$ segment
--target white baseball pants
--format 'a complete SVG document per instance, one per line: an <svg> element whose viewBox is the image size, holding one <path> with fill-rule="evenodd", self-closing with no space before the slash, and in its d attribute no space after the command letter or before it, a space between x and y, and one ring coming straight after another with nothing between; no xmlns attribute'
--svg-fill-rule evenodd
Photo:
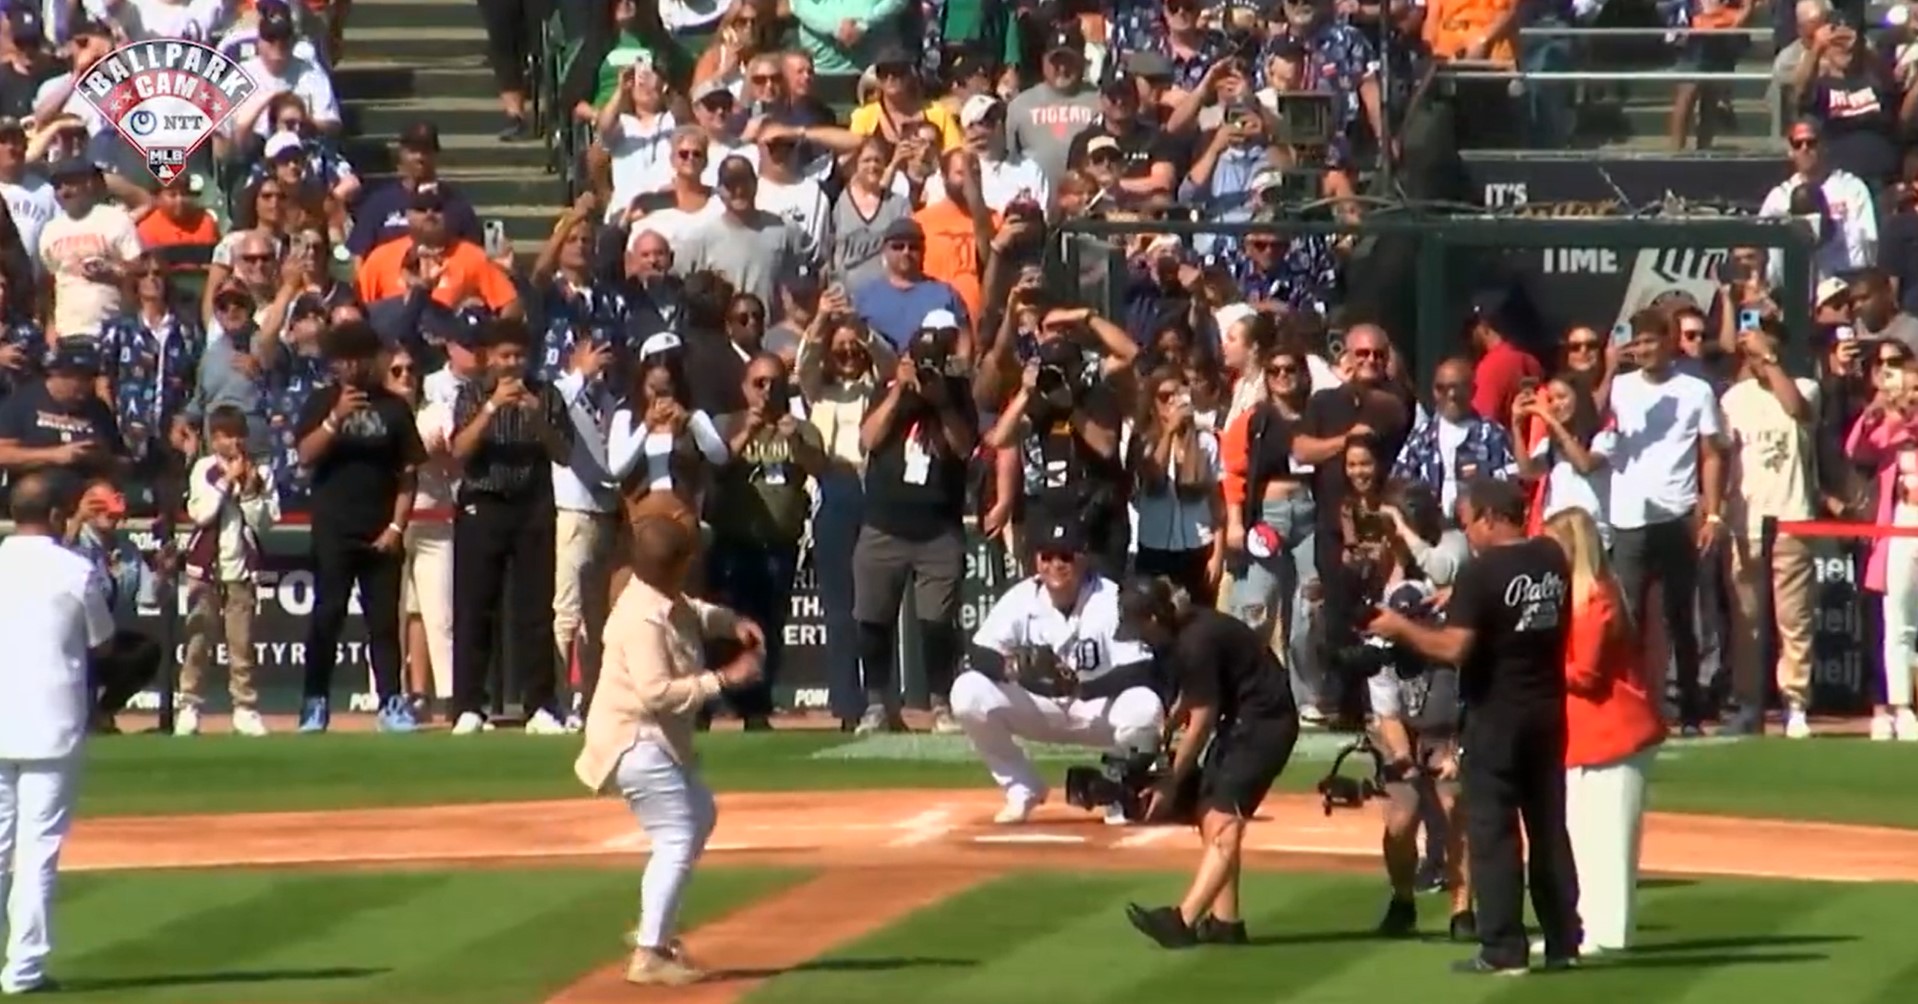
<svg viewBox="0 0 1918 1004"><path fill-rule="evenodd" d="M1097 747L1113 752L1147 752L1156 749L1163 730L1164 708L1158 695L1145 687L1130 688L1114 698L1066 701L1040 697L1015 684L999 683L974 670L957 676L950 692L951 711L996 781L1009 797L1037 800L1047 790L1032 761L1016 740Z"/></svg>
<svg viewBox="0 0 1918 1004"><path fill-rule="evenodd" d="M1584 944L1607 950L1630 948L1635 925L1635 896L1642 845L1642 824L1647 774L1658 750L1654 747L1617 761L1593 767L1572 767L1567 772L1566 823L1577 871Z"/></svg>
<svg viewBox="0 0 1918 1004"><path fill-rule="evenodd" d="M677 915L686 883L714 828L717 811L714 796L693 771L675 760L664 746L642 739L623 754L614 771L614 781L650 840L650 856L642 877L638 946L650 949L666 949L675 937Z"/></svg>
<svg viewBox="0 0 1918 1004"><path fill-rule="evenodd" d="M13 993L28 990L45 979L44 963L51 950L49 918L61 846L71 824L71 806L80 762L77 757L58 760L0 760L0 900L5 906L6 941L4 967L0 969L0 992Z"/></svg>
<svg viewBox="0 0 1918 1004"><path fill-rule="evenodd" d="M407 526L402 574L402 612L406 615L419 614L426 634L434 695L443 700L452 696L453 620L452 598L453 582L452 528L450 523L426 523L417 521ZM371 683L369 692L377 693L377 685Z"/></svg>

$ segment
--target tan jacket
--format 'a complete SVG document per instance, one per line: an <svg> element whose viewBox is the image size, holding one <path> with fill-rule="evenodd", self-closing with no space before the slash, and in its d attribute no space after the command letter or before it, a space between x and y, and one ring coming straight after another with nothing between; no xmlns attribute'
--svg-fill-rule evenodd
<svg viewBox="0 0 1918 1004"><path fill-rule="evenodd" d="M732 636L737 617L729 610L689 598L676 601L635 577L621 591L604 629L602 666L584 729L584 747L575 764L576 777L598 794L608 790L619 758L639 740L657 741L681 765L693 762L694 713L721 691L720 677L703 666L703 638L710 636Z"/></svg>

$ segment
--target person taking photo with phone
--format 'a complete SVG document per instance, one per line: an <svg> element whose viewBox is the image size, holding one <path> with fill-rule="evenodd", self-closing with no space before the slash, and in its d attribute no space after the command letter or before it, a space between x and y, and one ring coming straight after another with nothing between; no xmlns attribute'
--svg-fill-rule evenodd
<svg viewBox="0 0 1918 1004"><path fill-rule="evenodd" d="M1846 443L1846 455L1855 463L1870 465L1876 472L1875 523L1895 527L1918 527L1918 402L1914 402L1918 374L1908 353L1896 362L1879 368L1876 395L1853 425ZM1870 734L1874 740L1918 741L1918 716L1913 713L1913 645L1918 636L1918 537L1882 536L1872 539L1863 588L1881 595L1884 625L1882 663L1884 699L1875 707Z"/></svg>

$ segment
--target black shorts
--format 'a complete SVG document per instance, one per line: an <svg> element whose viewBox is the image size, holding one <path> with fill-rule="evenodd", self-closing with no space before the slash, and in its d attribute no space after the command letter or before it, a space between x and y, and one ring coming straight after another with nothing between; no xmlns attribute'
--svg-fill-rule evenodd
<svg viewBox="0 0 1918 1004"><path fill-rule="evenodd" d="M1279 719L1237 723L1215 736L1203 767L1200 800L1201 809L1225 812L1247 819L1253 815L1288 762L1299 735L1299 725L1296 718Z"/></svg>

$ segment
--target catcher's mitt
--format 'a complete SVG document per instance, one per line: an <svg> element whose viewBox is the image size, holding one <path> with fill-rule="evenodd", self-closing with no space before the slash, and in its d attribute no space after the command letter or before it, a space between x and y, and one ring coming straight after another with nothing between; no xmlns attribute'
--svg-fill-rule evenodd
<svg viewBox="0 0 1918 1004"><path fill-rule="evenodd" d="M1040 646L1024 646L1015 651L1007 663L1011 681L1034 695L1051 699L1074 699L1078 694L1079 682L1077 673L1061 659L1052 648Z"/></svg>

